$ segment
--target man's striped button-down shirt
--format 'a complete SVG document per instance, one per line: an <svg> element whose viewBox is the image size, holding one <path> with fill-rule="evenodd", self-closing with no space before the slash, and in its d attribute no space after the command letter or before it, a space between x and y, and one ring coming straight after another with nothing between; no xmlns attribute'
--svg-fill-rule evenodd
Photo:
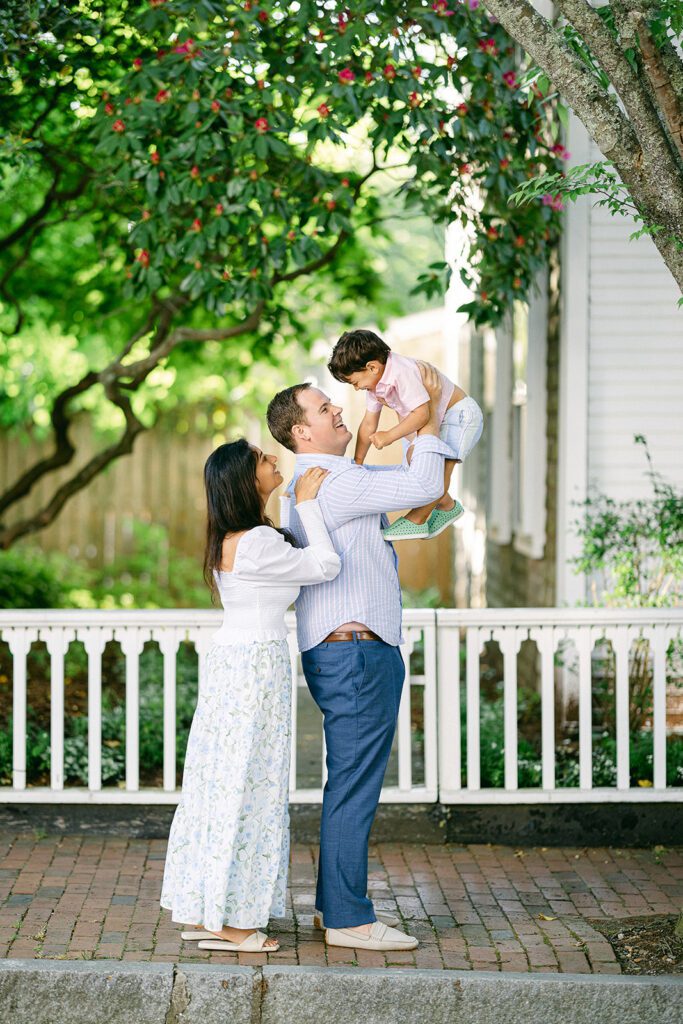
<svg viewBox="0 0 683 1024"><path fill-rule="evenodd" d="M297 514L293 493L294 481L310 467L318 465L331 471L319 491L318 500L334 546L342 561L341 572L334 580L302 588L295 605L299 648L303 651L311 649L342 624L358 620L389 644L397 647L401 642L401 593L397 568L397 557L392 544L383 539L382 530L388 523L385 513L425 505L442 497L444 481L444 457L452 457L452 450L436 436L422 434L416 441L411 466L359 466L350 458L320 453L297 454L294 476L282 501L282 526L288 526L299 544L307 544L306 534Z"/></svg>

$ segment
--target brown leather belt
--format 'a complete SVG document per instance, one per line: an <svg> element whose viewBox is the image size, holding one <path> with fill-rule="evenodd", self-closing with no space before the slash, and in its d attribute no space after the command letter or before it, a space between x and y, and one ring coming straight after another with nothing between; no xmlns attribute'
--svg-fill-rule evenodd
<svg viewBox="0 0 683 1024"><path fill-rule="evenodd" d="M321 642L351 642L355 639L362 640L381 641L381 637L371 631L363 631L332 632Z"/></svg>

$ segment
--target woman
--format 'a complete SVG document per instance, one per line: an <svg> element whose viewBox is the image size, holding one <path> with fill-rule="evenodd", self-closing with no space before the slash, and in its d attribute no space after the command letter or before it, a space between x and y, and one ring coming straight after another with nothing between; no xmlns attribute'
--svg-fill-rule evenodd
<svg viewBox="0 0 683 1024"><path fill-rule="evenodd" d="M275 529L265 511L266 501L282 481L274 455L266 455L243 439L218 447L207 460L204 473L208 510L205 574L208 585L219 592L225 613L222 627L214 636L188 741L181 798L170 831L161 900L176 922L193 922L202 929L183 933L182 938L199 940L199 948L274 953L280 946L261 931L271 916L284 916L289 847L288 792L291 674L285 613L303 586L335 578L341 569L340 559L333 548L315 497L328 471L313 466L297 482L294 494L310 546L298 549L289 533Z"/></svg>

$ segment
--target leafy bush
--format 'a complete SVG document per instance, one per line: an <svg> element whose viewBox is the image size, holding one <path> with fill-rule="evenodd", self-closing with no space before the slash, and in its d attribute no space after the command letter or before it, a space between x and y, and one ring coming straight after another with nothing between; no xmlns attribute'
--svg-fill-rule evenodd
<svg viewBox="0 0 683 1024"><path fill-rule="evenodd" d="M157 647L147 646L140 657L139 738L139 760L142 778L148 785L156 782L163 768L163 658ZM101 759L103 784L112 784L125 780L125 704L105 685L102 694L102 736ZM183 643L178 650L176 670L176 752L178 778L181 774L188 735L197 698L197 659L193 647ZM65 721L64 750L64 775L67 783L86 787L88 782L88 720L86 714L66 716ZM27 709L27 774L30 784L46 782L50 771L50 732L38 721L35 710L30 705ZM11 783L12 745L12 719L10 715L5 729L0 729L0 784Z"/></svg>
<svg viewBox="0 0 683 1024"><path fill-rule="evenodd" d="M647 465L646 473L652 488L652 497L618 502L599 492L580 503L582 517L575 526L582 545L581 553L574 561L575 571L585 573L590 580L594 605L641 608L679 606L683 601L683 492L667 482L655 471L646 440L642 435L634 435L634 443L644 449ZM652 665L649 643L643 638L634 642L629 662L630 728L635 733L639 732L652 710ZM599 644L594 661L598 677L594 686L599 720L613 732L615 709L614 693L616 668L613 653L603 644ZM683 646L679 640L672 645L668 658L669 677L675 677L678 685L683 674Z"/></svg>
<svg viewBox="0 0 683 1024"><path fill-rule="evenodd" d="M0 608L50 608L68 607L113 609L124 608L209 607L211 603L210 593L203 580L199 546L196 558L178 554L170 549L167 529L161 525L133 521L129 549L103 568L96 568L69 558L57 552L44 552L37 548L20 545L6 552L0 552Z"/></svg>
<svg viewBox="0 0 683 1024"><path fill-rule="evenodd" d="M504 705L501 687L498 695L494 700L481 700L480 726L481 787L504 787ZM542 777L541 745L537 735L532 735L531 724L535 711L539 709L540 697L535 691L520 688L518 696L518 784L520 788L539 787ZM593 736L592 765L592 782L595 787L607 787L616 785L616 740L605 731ZM630 782L632 786L652 785L653 776L653 737L650 731L631 732L630 741ZM556 746L556 783L559 788L579 787L579 756L576 742ZM673 736L667 740L666 768L667 786L683 786L683 737ZM463 714L461 724L461 741L464 763L466 760L467 740L463 701Z"/></svg>
<svg viewBox="0 0 683 1024"><path fill-rule="evenodd" d="M36 548L28 547L19 547L6 551L0 552L0 609L66 607L70 605L68 583L64 580L62 562Z"/></svg>
<svg viewBox="0 0 683 1024"><path fill-rule="evenodd" d="M574 560L576 571L587 574L592 580L594 604L602 606L654 607L678 605L683 601L683 492L664 480L654 469L646 440L642 435L634 435L634 443L644 448L647 465L646 474L652 486L652 498L618 502L601 493L593 495L580 504L584 514L576 524L576 530L582 544L581 554Z"/></svg>
<svg viewBox="0 0 683 1024"><path fill-rule="evenodd" d="M203 580L201 564L200 543L196 559L170 551L167 529L159 524L134 521L132 527L130 550L102 569L92 573L91 594L94 607L110 608L206 607L210 605L210 593Z"/></svg>

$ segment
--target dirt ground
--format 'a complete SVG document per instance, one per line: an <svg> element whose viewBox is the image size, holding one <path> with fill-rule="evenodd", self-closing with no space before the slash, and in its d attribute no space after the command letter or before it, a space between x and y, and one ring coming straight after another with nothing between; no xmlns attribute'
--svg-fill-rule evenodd
<svg viewBox="0 0 683 1024"><path fill-rule="evenodd" d="M591 921L592 925L605 936L610 943L621 966L623 974L636 975L683 974L683 939L675 935L676 914L662 916L635 917L606 921Z"/></svg>

